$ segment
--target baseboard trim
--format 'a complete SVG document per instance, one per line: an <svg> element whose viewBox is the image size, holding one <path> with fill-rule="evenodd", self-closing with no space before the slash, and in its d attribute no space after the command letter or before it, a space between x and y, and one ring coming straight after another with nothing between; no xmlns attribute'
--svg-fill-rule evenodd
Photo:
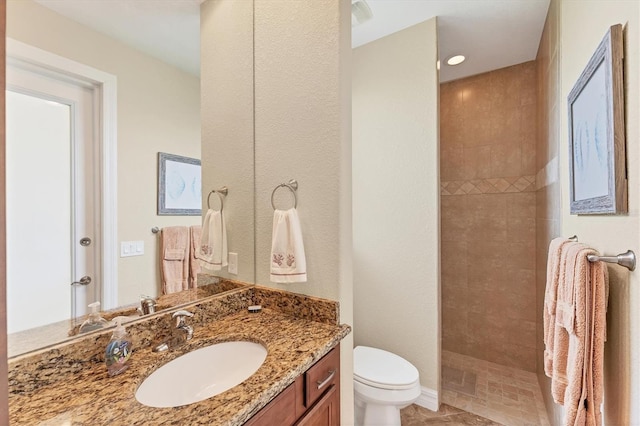
<svg viewBox="0 0 640 426"><path fill-rule="evenodd" d="M415 403L416 404L424 408L437 412L439 408L439 396L437 391L423 386L421 388L421 393L419 397Z"/></svg>

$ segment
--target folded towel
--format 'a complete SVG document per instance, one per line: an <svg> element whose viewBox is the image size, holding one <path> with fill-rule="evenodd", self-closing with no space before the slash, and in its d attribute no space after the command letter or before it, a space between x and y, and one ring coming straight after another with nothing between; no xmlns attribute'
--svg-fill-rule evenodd
<svg viewBox="0 0 640 426"><path fill-rule="evenodd" d="M576 368L580 367L580 374L582 370L586 331L586 317L584 313L588 285L586 268L588 261L584 253L589 249L583 244L575 242L566 243L563 253L564 270L561 275L558 287L554 333L551 391L555 402L564 405L567 388L580 389L582 375L576 376Z"/></svg>
<svg viewBox="0 0 640 426"><path fill-rule="evenodd" d="M599 253L584 244L568 242L561 246L560 274L558 280L555 321L552 328L553 343L551 364L547 367L545 351L545 373L551 377L551 391L554 401L567 407L563 425L601 425L600 407L603 394L603 369L604 343L606 339L606 313L608 293L608 272L605 264L601 262L589 262L586 256ZM549 337L545 329L545 340ZM548 306L545 302L545 316Z"/></svg>
<svg viewBox="0 0 640 426"><path fill-rule="evenodd" d="M168 294L188 289L189 264L188 259L189 231L187 227L177 226L179 227L166 227L162 229L161 238L161 257L162 261L161 274L162 288L163 294Z"/></svg>
<svg viewBox="0 0 640 426"><path fill-rule="evenodd" d="M203 223L200 244L197 253L197 257L200 261L200 265L203 270L216 271L220 270L227 265L228 256L226 227L224 215L223 211L216 211L209 209L206 214Z"/></svg>
<svg viewBox="0 0 640 426"><path fill-rule="evenodd" d="M200 263L197 258L197 249L200 244L201 238L201 225L195 225L190 227L189 264L189 284L190 288L197 288L197 275L200 271Z"/></svg>
<svg viewBox="0 0 640 426"><path fill-rule="evenodd" d="M609 286L608 267L602 262L595 262L590 265L590 276L592 283L592 308L591 313L592 317L591 324L592 343L590 353L590 358L591 368L588 372L591 376L589 381L590 389L594 389L589 396L588 394L590 406L589 411L596 420L593 424L602 425L602 418L601 409L604 392L604 351L605 343L607 339L606 314L608 306Z"/></svg>
<svg viewBox="0 0 640 426"><path fill-rule="evenodd" d="M557 291L562 269L562 276L564 276L563 248L570 240L563 238L556 238L550 242L548 254L547 267L547 276L544 301L543 318L544 331L543 336L545 348L544 353L544 369L545 373L548 377L552 377L554 330L556 313ZM564 250L565 256L566 259L566 250Z"/></svg>
<svg viewBox="0 0 640 426"><path fill-rule="evenodd" d="M306 261L300 223L295 207L285 211L279 210L274 211L272 235L272 240L270 278L272 282L280 283L307 282Z"/></svg>

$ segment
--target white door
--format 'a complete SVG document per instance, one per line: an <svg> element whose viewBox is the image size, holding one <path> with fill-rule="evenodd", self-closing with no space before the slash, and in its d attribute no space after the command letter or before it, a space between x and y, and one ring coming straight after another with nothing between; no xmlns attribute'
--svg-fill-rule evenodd
<svg viewBox="0 0 640 426"><path fill-rule="evenodd" d="M8 332L11 333L77 317L86 313L86 305L100 299L100 258L99 201L99 151L96 147L96 103L92 90L81 83L27 67L7 65L7 137L6 141L7 203L7 286Z"/></svg>

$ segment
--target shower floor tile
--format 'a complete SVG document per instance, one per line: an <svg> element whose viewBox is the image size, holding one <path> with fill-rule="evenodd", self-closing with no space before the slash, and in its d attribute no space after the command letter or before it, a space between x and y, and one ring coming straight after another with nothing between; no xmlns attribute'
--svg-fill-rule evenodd
<svg viewBox="0 0 640 426"><path fill-rule="evenodd" d="M550 426L536 375L533 373L473 358L468 356L447 351L442 351L442 402L452 406L486 418L498 423L509 426Z"/></svg>

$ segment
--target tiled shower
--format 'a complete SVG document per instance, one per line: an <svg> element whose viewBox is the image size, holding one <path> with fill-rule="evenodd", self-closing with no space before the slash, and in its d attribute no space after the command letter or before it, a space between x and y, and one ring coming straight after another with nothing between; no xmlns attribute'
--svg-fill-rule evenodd
<svg viewBox="0 0 640 426"><path fill-rule="evenodd" d="M442 310L443 401L488 417L509 424L509 420L523 419L526 413L522 407L530 407L532 424L539 424L538 413L544 411L536 384L536 191L537 91L536 62L532 61L440 85L440 118ZM483 373L488 365L495 369L501 366L524 381L512 384ZM523 385L520 391L513 392L512 385ZM530 381L537 390L532 396Z"/></svg>

